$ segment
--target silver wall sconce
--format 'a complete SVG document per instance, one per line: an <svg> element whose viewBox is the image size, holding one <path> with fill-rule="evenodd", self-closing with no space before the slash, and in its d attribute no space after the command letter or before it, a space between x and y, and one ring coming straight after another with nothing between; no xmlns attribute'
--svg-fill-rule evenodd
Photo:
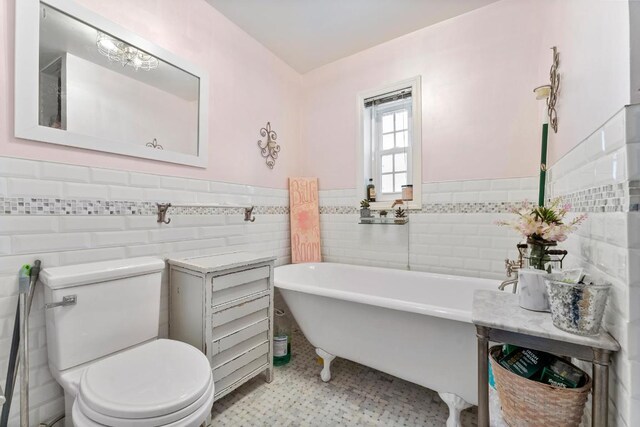
<svg viewBox="0 0 640 427"><path fill-rule="evenodd" d="M271 169L273 169L280 150L280 146L275 142L277 138L276 132L271 129L270 122L267 122L266 126L260 129L260 134L264 139L266 136L266 140L258 140L257 144L261 150L261 154L263 158L265 158L266 165Z"/></svg>
<svg viewBox="0 0 640 427"><path fill-rule="evenodd" d="M549 119L549 123L554 132L557 133L558 127L558 122L557 113L555 108L560 84L560 76L558 71L559 63L559 52L557 52L557 48L552 46L553 54L553 62L549 72L550 80L550 84L540 86L534 89L534 93L536 94L536 99L539 100L546 99L547 109L547 114Z"/></svg>

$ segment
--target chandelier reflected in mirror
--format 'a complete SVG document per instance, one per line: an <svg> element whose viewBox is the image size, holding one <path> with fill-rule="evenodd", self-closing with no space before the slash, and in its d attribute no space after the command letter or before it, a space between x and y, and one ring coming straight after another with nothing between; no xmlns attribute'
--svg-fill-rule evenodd
<svg viewBox="0 0 640 427"><path fill-rule="evenodd" d="M104 33L98 31L96 43L97 47L99 53L105 56L111 61L120 63L123 67L130 66L136 70L141 69L148 71L158 67L158 59L150 55L145 52L127 44Z"/></svg>

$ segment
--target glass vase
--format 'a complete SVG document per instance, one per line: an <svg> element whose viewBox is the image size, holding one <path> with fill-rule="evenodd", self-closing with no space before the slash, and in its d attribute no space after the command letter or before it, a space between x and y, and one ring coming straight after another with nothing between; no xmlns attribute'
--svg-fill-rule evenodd
<svg viewBox="0 0 640 427"><path fill-rule="evenodd" d="M528 267L540 270L545 270L549 271L549 263L553 261L549 253L549 248L557 245L557 243L543 240L534 240L530 239L527 242L528 248L527 258L526 256Z"/></svg>

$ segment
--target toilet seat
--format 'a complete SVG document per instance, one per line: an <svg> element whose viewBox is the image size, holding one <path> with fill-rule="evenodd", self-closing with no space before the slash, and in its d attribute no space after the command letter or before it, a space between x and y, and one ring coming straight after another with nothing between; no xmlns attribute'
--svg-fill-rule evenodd
<svg viewBox="0 0 640 427"><path fill-rule="evenodd" d="M210 414L211 409L214 397L213 389L207 402L195 412L182 419L166 425L162 425L162 427L200 427L202 424ZM79 427L105 427L105 425L94 421L88 417L79 409L79 405L75 402L72 408L72 417L74 426ZM134 425L129 423L130 420L114 420L119 422L119 424L110 424L110 426L117 426L119 427L132 426ZM158 424L153 425L158 426Z"/></svg>
<svg viewBox="0 0 640 427"><path fill-rule="evenodd" d="M82 374L78 392L73 407L74 422L78 425L99 425L144 427L149 426L170 425L183 426L190 425L187 420L202 412L205 418L213 403L214 387L210 366L206 357L194 347L178 341L160 339L106 358L86 368Z"/></svg>
<svg viewBox="0 0 640 427"><path fill-rule="evenodd" d="M199 427L210 413L214 398L214 384L211 380L211 386L203 396L197 401L180 411L159 417L147 419L127 419L110 417L97 413L86 407L81 397L75 400L72 410L72 417L75 426L82 427L102 427L106 426L129 427L148 427L152 426L173 427Z"/></svg>

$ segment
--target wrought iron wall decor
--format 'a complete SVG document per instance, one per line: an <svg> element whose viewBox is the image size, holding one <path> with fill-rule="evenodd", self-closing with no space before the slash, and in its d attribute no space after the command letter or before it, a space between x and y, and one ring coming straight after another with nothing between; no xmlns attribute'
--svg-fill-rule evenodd
<svg viewBox="0 0 640 427"><path fill-rule="evenodd" d="M146 143L146 146L152 148L163 150L163 146L159 144L158 143L156 138L155 138L151 141L153 142Z"/></svg>
<svg viewBox="0 0 640 427"><path fill-rule="evenodd" d="M552 47L553 55L553 62L550 71L550 88L549 95L547 99L547 113L549 117L549 122L552 129L557 133L558 127L558 120L555 107L560 83L560 76L558 71L559 63L559 53L556 47Z"/></svg>
<svg viewBox="0 0 640 427"><path fill-rule="evenodd" d="M540 86L534 89L534 92L538 100L546 99L547 113L549 120L549 124L556 134L557 133L558 127L558 120L555 107L557 100L560 83L560 76L558 71L559 63L559 54L555 46L551 48L553 51L553 62L549 72L550 78L550 84Z"/></svg>
<svg viewBox="0 0 640 427"><path fill-rule="evenodd" d="M260 134L264 139L266 136L266 140L258 140L257 144L261 150L262 157L266 159L265 161L267 166L271 169L273 169L280 150L280 146L275 142L277 138L276 132L271 129L270 122L267 122L266 127L260 129Z"/></svg>

